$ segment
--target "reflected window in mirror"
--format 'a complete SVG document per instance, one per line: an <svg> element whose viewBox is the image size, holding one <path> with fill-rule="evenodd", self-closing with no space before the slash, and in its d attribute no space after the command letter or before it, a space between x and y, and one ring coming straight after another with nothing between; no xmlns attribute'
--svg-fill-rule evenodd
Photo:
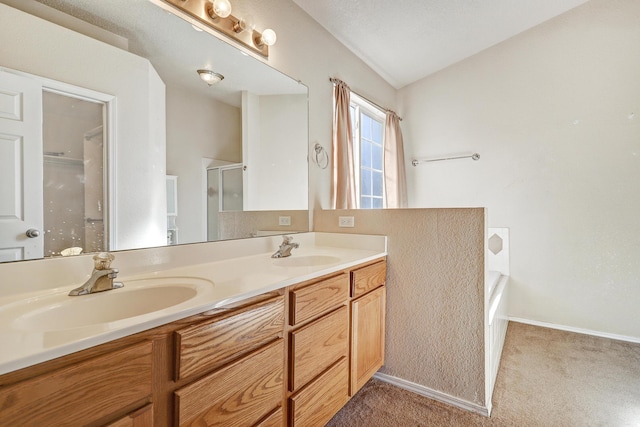
<svg viewBox="0 0 640 427"><path fill-rule="evenodd" d="M352 129L353 145L356 180L356 189L359 208L364 209L376 209L385 207L384 184L384 130L385 112L352 92L350 100L350 116Z"/></svg>

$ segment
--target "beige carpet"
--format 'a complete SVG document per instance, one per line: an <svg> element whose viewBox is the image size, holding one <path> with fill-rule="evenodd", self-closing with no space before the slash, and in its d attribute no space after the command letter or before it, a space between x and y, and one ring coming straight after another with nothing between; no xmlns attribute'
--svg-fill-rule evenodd
<svg viewBox="0 0 640 427"><path fill-rule="evenodd" d="M474 426L551 426L555 427L592 426L621 427L640 426L640 345L510 322L493 399L494 407L490 418L476 415L401 389L375 379L368 382L326 426L333 427Z"/></svg>

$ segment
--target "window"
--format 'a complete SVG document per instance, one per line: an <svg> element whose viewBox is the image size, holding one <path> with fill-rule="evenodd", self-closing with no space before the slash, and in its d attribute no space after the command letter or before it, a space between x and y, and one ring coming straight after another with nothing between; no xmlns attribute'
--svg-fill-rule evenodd
<svg viewBox="0 0 640 427"><path fill-rule="evenodd" d="M384 156L383 134L385 113L351 91L350 111L354 149L355 162L357 166L355 170L357 195L359 207L363 209L384 208Z"/></svg>

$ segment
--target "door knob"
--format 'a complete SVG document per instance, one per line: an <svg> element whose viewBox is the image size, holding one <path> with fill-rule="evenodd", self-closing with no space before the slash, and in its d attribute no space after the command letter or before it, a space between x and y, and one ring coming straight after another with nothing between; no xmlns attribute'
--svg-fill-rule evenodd
<svg viewBox="0 0 640 427"><path fill-rule="evenodd" d="M30 238L35 238L39 237L41 233L38 229L33 228L26 230L26 236Z"/></svg>

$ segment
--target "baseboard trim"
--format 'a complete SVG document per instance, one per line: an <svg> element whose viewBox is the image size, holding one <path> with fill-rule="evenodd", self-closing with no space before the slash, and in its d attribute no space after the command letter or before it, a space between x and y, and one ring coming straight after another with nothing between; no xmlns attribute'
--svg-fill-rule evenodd
<svg viewBox="0 0 640 427"><path fill-rule="evenodd" d="M633 343L640 343L640 338L636 337L613 334L591 330L567 326L533 320L514 317L509 316L509 321L554 329L588 335Z"/></svg>
<svg viewBox="0 0 640 427"><path fill-rule="evenodd" d="M461 409L479 414L488 417L489 415L489 409L483 406L450 395L409 381L396 377L381 373L377 373L373 376L375 378L420 395L457 407Z"/></svg>

